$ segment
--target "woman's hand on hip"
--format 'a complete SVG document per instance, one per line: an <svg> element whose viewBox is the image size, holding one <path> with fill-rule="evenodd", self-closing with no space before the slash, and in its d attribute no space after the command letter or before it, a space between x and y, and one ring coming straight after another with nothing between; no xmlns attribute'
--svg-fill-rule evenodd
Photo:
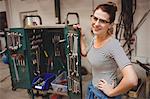
<svg viewBox="0 0 150 99"><path fill-rule="evenodd" d="M106 80L102 79L99 81L98 88L99 89L105 93L106 95L111 97L111 93L114 88L114 82L111 84L109 84Z"/></svg>

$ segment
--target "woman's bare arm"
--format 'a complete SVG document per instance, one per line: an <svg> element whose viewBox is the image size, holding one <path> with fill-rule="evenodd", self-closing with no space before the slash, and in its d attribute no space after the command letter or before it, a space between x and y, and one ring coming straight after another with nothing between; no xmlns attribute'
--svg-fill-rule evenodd
<svg viewBox="0 0 150 99"><path fill-rule="evenodd" d="M133 65L129 65L124 68L122 70L123 77L119 84L114 88L113 87L113 86L109 84L104 80L100 80L100 82L98 86L99 89L101 90L107 95L111 97L119 95L124 93L128 91L135 86L137 86L138 82L138 79L136 74L132 66Z"/></svg>

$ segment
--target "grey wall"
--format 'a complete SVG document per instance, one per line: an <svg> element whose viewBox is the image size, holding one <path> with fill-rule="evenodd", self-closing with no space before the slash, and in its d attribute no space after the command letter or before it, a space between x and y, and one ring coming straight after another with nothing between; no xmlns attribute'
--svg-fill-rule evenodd
<svg viewBox="0 0 150 99"><path fill-rule="evenodd" d="M22 12L33 11L37 10L37 14L41 16L42 17L43 25L50 25L55 23L54 10L54 0L7 0L8 2L8 6L9 6L7 10L9 10L10 14L9 12L10 16L9 14L10 22L10 27L21 27L20 13Z"/></svg>
<svg viewBox="0 0 150 99"><path fill-rule="evenodd" d="M5 11L6 11L6 6L4 1L0 1L0 12Z"/></svg>
<svg viewBox="0 0 150 99"><path fill-rule="evenodd" d="M150 57L150 38L149 40L150 36L150 32L149 34L150 30L150 13L149 13L146 19L146 20L138 30L136 33L137 35L137 39L138 37L137 42L137 56L140 57ZM150 0L137 0L137 7L136 12L134 16L134 18L135 26L136 26L147 11L150 10Z"/></svg>

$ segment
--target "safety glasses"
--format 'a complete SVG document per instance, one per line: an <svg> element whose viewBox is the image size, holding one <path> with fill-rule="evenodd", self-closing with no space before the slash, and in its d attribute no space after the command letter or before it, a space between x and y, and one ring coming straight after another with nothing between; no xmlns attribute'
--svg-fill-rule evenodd
<svg viewBox="0 0 150 99"><path fill-rule="evenodd" d="M96 17L93 15L91 15L92 22L96 23L98 20L98 22L104 24L109 23L111 23L106 20L100 19Z"/></svg>

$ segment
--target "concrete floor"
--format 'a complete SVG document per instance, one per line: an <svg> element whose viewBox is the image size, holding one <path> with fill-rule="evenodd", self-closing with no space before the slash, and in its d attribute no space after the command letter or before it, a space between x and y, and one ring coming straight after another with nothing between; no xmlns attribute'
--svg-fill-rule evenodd
<svg viewBox="0 0 150 99"><path fill-rule="evenodd" d="M17 89L16 91L12 91L11 82L9 70L8 65L4 64L1 62L0 63L0 99L31 99L30 95L26 92L28 91L24 89ZM84 76L83 79L83 85L82 83L83 87L82 85L83 89L83 96L85 96L87 86L88 82L91 78L91 75L86 75L88 76ZM137 99L147 99L143 97L145 97L144 91L145 93L144 84L143 87L142 87L138 98L136 98ZM122 99L135 99L135 98L130 98L126 96L123 96ZM40 97L35 97L35 99L43 99Z"/></svg>

